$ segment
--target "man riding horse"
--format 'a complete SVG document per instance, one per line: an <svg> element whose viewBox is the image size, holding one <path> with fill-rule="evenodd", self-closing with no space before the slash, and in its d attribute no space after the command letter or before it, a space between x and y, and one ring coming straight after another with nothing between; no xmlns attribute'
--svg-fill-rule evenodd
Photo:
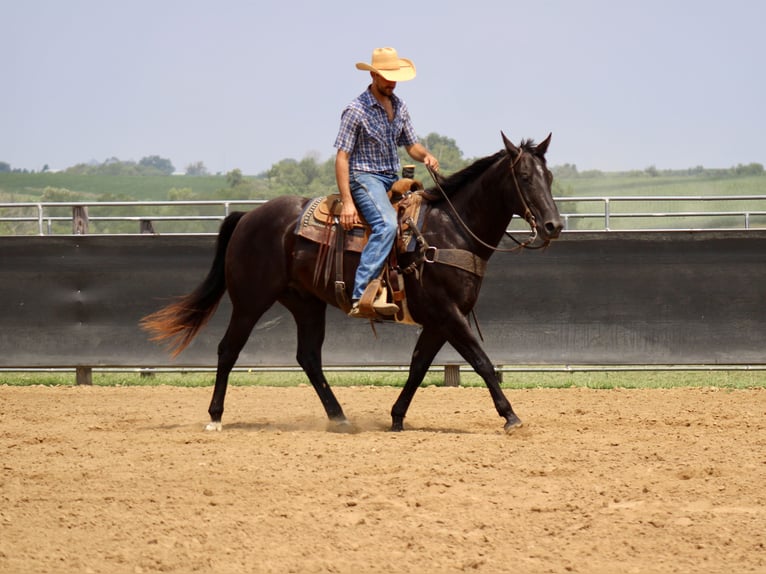
<svg viewBox="0 0 766 574"><path fill-rule="evenodd" d="M355 276L356 251L346 259L348 265L336 265L336 281L317 281L318 262L328 254L327 245L300 234L309 207L317 200L292 194L275 198L247 212L233 211L222 222L209 272L194 290L142 319L141 323L155 341L166 342L175 355L185 349L213 315L225 293L232 307L228 327L218 346L218 362L207 430L221 430L225 398L231 371L258 321L277 301L289 311L295 321L297 333L296 357L321 401L329 420L342 426L349 423L323 372L322 348L325 338L327 305L349 310L348 302L338 296L338 288L355 280L353 296L363 302L352 316L395 315L397 307L381 298L367 308L366 284L372 292L391 248L397 220L386 193L400 169L396 148L402 144L413 158L434 169L439 166L435 158L416 140L405 104L392 94L396 82L413 78L416 70L410 61L398 58L394 49L375 50L371 64L356 65L372 73L372 85L345 109L337 143L336 176L343 199L341 222L346 229L361 219L357 209L374 230ZM495 367L471 328L469 317L477 302L487 262L494 252L521 249L535 243L547 245L559 236L564 225L551 192L553 176L545 161L551 135L538 144L525 139L517 146L502 133L503 148L447 177L440 177L426 193L434 198L420 216L409 220L418 246L396 256L402 271L398 283L406 293L406 306L413 323L420 326L407 380L391 410L391 431L402 431L410 403L441 348L449 343L483 379L508 434L522 425L502 389ZM531 230L530 238L511 249L498 247L514 214L526 220ZM338 237L336 254L345 252Z"/></svg>
<svg viewBox="0 0 766 574"><path fill-rule="evenodd" d="M439 166L438 160L418 141L405 102L393 94L397 82L412 80L416 74L415 67L411 60L399 58L394 48L378 48L373 51L371 64L357 63L356 69L369 71L372 81L366 90L344 108L335 145L337 152L335 163L336 179L342 202L340 224L346 231L361 222L359 212L371 229L369 239L361 254L361 259L356 272L352 298L351 317L366 317L360 311L359 302L371 281L380 275L393 244L397 227L397 215L386 193L398 178L400 164L397 152L398 146L403 146L411 157L436 171ZM379 301L372 306L377 314L388 316L396 314L399 309L395 303Z"/></svg>

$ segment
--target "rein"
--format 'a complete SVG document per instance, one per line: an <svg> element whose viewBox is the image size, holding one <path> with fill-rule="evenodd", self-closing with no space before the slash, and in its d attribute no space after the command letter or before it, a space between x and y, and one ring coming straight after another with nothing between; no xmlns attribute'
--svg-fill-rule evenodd
<svg viewBox="0 0 766 574"><path fill-rule="evenodd" d="M547 240L542 246L534 247L531 246L536 240L538 236L536 222L517 180L515 172L515 167L525 152L521 149L516 159L511 163L510 170L513 181L524 209L523 219L530 225L531 231L530 235L525 241L520 242L507 231L504 233L518 245L512 248L501 248L488 244L476 235L463 220L452 203L450 199L440 184L436 174L430 166L426 167L436 187L446 201L456 219L461 226L469 235L472 239L484 247L496 252L514 252L524 248L533 249L539 249L548 245Z"/></svg>

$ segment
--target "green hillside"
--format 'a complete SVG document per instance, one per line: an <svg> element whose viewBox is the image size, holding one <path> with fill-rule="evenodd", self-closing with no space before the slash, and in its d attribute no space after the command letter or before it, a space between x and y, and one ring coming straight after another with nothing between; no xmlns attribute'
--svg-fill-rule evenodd
<svg viewBox="0 0 766 574"><path fill-rule="evenodd" d="M86 175L62 173L29 173L7 172L0 174L0 202L33 202L44 201L46 190L69 190L77 199L98 200L163 201L170 199L171 190L189 189L192 194L211 195L220 189L228 187L225 176L187 176L183 175L155 176L128 176Z"/></svg>
<svg viewBox="0 0 766 574"><path fill-rule="evenodd" d="M555 195L563 196L680 196L703 195L707 196L722 195L766 195L766 175L739 175L715 176L709 174L650 176L640 172L635 174L629 173L603 173L597 176L569 177L560 177L555 180Z"/></svg>

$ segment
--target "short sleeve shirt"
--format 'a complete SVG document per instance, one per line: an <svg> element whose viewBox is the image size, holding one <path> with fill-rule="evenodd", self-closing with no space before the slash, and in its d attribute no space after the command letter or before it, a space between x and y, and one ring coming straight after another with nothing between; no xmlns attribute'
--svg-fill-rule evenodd
<svg viewBox="0 0 766 574"><path fill-rule="evenodd" d="M333 147L349 153L349 170L394 175L398 174L400 166L397 150L398 146L408 146L418 142L405 102L393 94L391 98L395 117L390 122L383 106L379 104L368 88L348 105L342 112L340 128Z"/></svg>

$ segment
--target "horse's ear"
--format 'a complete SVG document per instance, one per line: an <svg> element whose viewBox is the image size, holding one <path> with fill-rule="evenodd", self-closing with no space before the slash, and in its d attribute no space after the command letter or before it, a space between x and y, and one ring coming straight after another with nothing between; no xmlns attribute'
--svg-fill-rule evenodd
<svg viewBox="0 0 766 574"><path fill-rule="evenodd" d="M512 158L514 159L519 155L520 151L506 136L502 130L501 133L504 143L506 149Z"/></svg>
<svg viewBox="0 0 766 574"><path fill-rule="evenodd" d="M552 137L552 133L549 133L546 139L536 146L535 150L536 154L540 156L544 156L547 151L549 145Z"/></svg>

